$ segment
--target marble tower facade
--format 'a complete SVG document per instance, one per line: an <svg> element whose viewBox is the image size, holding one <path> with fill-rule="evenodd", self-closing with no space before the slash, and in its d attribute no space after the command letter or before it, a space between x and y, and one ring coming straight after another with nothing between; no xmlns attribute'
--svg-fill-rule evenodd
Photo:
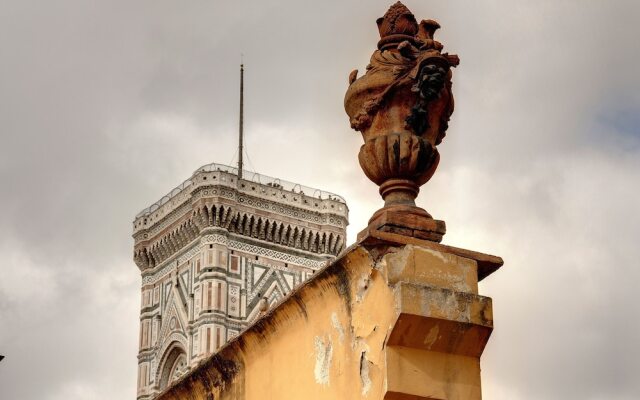
<svg viewBox="0 0 640 400"><path fill-rule="evenodd" d="M268 177L244 172L244 179L238 179L237 168L210 163L196 170L192 176L160 200L138 214L133 222L134 259L142 274L138 384L137 398L141 400L152 399L170 384L237 335L270 307L336 257L344 249L348 219L348 209L345 201L337 195Z"/></svg>

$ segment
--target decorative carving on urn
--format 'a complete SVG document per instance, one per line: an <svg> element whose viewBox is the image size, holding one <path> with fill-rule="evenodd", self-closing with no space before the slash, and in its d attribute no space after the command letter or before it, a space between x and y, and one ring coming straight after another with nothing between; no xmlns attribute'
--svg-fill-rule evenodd
<svg viewBox="0 0 640 400"><path fill-rule="evenodd" d="M439 163L439 154L436 147L444 138L454 106L451 84L452 68L459 64L459 56L442 53L443 45L434 39L434 32L441 26L433 20L424 20L418 23L413 15L401 2L397 2L377 21L380 37L377 50L373 53L365 75L359 78L357 69L349 75L349 87L345 96L345 108L350 120L352 128L363 133L364 143L359 152L359 162L367 177L380 187L380 193L386 205L370 219L370 228L377 220L379 228L384 226L396 233L408 234L435 241L440 241L445 230L444 222L433 220L426 211L415 206L415 199L421 186L431 178Z"/></svg>

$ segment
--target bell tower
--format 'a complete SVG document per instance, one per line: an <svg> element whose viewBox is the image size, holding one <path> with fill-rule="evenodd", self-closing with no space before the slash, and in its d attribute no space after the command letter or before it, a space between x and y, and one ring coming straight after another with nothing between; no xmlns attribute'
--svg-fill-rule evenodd
<svg viewBox="0 0 640 400"><path fill-rule="evenodd" d="M333 260L345 247L348 210L345 200L339 195L243 170L243 88L244 66L241 64L241 88L238 168L214 163L200 167L187 179L156 202L136 215L133 223L134 259L141 272L141 292L138 399L151 399L199 362L217 350L295 288L304 282L329 261Z"/></svg>

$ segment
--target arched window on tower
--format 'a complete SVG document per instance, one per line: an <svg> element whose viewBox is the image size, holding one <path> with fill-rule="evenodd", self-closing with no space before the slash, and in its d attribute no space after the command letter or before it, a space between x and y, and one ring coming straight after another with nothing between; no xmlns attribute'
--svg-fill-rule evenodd
<svg viewBox="0 0 640 400"><path fill-rule="evenodd" d="M182 346L178 342L174 342L166 351L162 361L159 379L159 384L161 391L167 387L173 382L177 380L185 374L188 370L188 366L186 353Z"/></svg>

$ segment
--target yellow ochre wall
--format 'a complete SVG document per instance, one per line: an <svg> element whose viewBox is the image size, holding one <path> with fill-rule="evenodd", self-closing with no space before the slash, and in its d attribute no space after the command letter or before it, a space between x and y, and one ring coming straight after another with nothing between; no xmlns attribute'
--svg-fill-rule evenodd
<svg viewBox="0 0 640 400"><path fill-rule="evenodd" d="M161 400L186 399L192 400L347 399L415 399L466 400L481 399L480 357L493 327L491 299L478 295L478 264L474 259L453 254L447 247L435 244L427 247L407 244L396 246L351 246L342 257L323 269L217 353L200 364L182 379L159 396Z"/></svg>

